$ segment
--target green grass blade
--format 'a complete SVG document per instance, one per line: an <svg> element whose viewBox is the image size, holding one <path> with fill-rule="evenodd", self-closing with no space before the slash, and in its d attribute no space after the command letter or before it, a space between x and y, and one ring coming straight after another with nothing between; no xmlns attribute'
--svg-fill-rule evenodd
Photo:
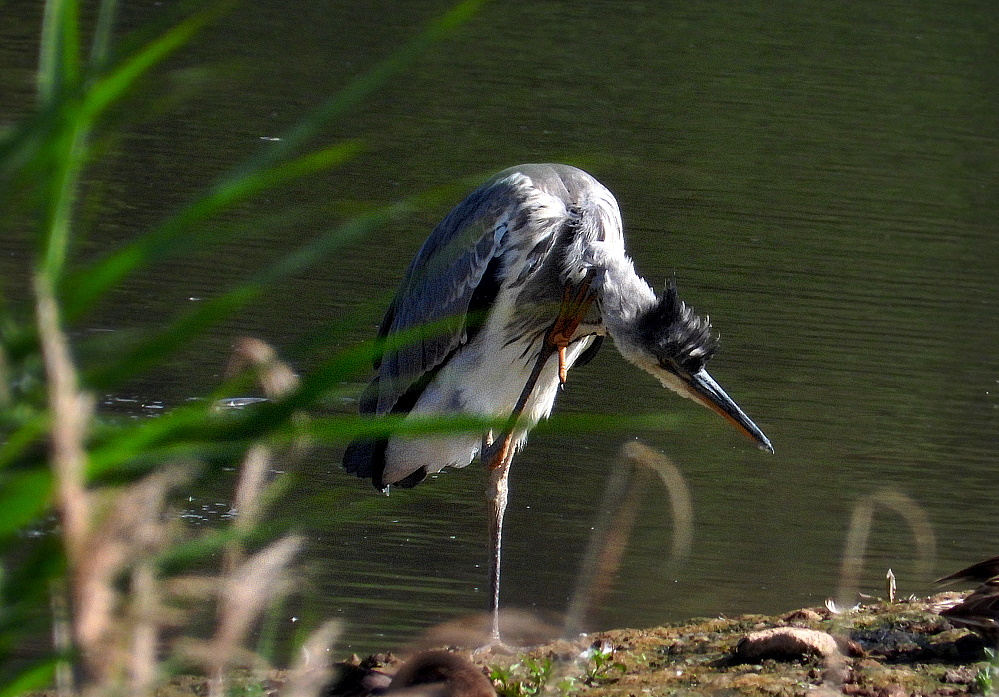
<svg viewBox="0 0 999 697"><path fill-rule="evenodd" d="M58 660L54 658L49 658L23 671L18 675L7 681L5 685L0 688L0 697L22 697L25 693L44 690L51 685L54 680Z"/></svg>
<svg viewBox="0 0 999 697"><path fill-rule="evenodd" d="M72 226L72 217L79 178L88 155L88 132L83 123L76 121L54 136L51 160L53 167L41 208L42 221L41 225L42 239L39 270L52 286L62 273L68 249Z"/></svg>
<svg viewBox="0 0 999 697"><path fill-rule="evenodd" d="M39 154L46 139L46 135L52 131L54 118L50 110L29 117L14 125L0 131L0 180L2 184L0 195L8 206L25 181L39 168Z"/></svg>
<svg viewBox="0 0 999 697"><path fill-rule="evenodd" d="M0 510L3 514L0 518L0 539L5 539L38 518L50 503L51 494L52 474L48 469L36 469L3 474L0 478Z"/></svg>
<svg viewBox="0 0 999 697"><path fill-rule="evenodd" d="M37 74L37 86L39 102L42 108L49 108L66 95L77 88L80 82L79 27L79 8L77 0L48 0L45 5L40 47L39 66Z"/></svg>
<svg viewBox="0 0 999 697"><path fill-rule="evenodd" d="M111 49L114 29L114 21L117 15L118 0L101 0L94 28L89 59L89 67L92 72L96 73L109 65L112 53Z"/></svg>
<svg viewBox="0 0 999 697"><path fill-rule="evenodd" d="M81 90L79 70L79 39L75 4L66 0L54 0L47 7L41 75L49 74L41 82L43 107L59 113L47 152L51 169L41 204L43 240L40 269L49 283L55 285L61 275L69 245L78 182L90 155L89 139L96 120L107 107L116 102L137 79L187 41L217 14L217 10L207 10L191 16L142 48L104 76L96 79L89 89ZM60 44L51 49L46 42ZM71 45L72 53L61 44Z"/></svg>
<svg viewBox="0 0 999 697"><path fill-rule="evenodd" d="M233 460L238 454L230 442L223 442L218 418L212 418L207 403L175 408L157 419L147 419L125 426L105 426L99 429L89 450L88 479L115 475L120 476L130 472L136 474L171 459L198 456L210 451L218 452L232 450Z"/></svg>
<svg viewBox="0 0 999 697"><path fill-rule="evenodd" d="M368 71L358 77L315 109L304 119L283 134L273 148L263 151L255 158L249 160L240 167L237 172L250 170L282 157L300 147L324 125L343 115L393 78L408 69L416 59L434 45L443 40L471 18L485 0L464 0L443 15L431 22L426 28Z"/></svg>
<svg viewBox="0 0 999 697"><path fill-rule="evenodd" d="M12 433L5 434L5 438L0 445L0 470L10 465L23 453L34 444L40 441L47 432L49 424L48 415L43 413L35 415L24 423L20 424Z"/></svg>
<svg viewBox="0 0 999 697"><path fill-rule="evenodd" d="M117 102L128 89L140 78L178 49L188 43L191 38L222 13L226 5L220 3L192 15L170 28L161 35L143 46L133 54L95 81L87 91L81 105L82 117L89 121L94 119L111 105Z"/></svg>
<svg viewBox="0 0 999 697"><path fill-rule="evenodd" d="M74 121L76 101L70 96L77 93L80 83L79 31L79 8L76 0L49 0L45 5L37 81L40 110L59 114L56 129L52 132L48 147L44 149L51 170L43 187L43 200L39 208L42 220L41 270L52 284L61 272L69 239L70 219L80 167L85 156L85 131Z"/></svg>
<svg viewBox="0 0 999 697"><path fill-rule="evenodd" d="M245 283L221 296L205 301L182 315L163 330L145 339L138 345L115 356L114 362L86 371L84 382L93 389L105 390L147 369L168 356L194 337L260 296L267 288L280 280L294 275L315 264L335 249L376 229L408 208L407 202L383 208L364 216L359 216L343 225L320 235L280 261L252 277Z"/></svg>
<svg viewBox="0 0 999 697"><path fill-rule="evenodd" d="M109 389L164 359L199 333L250 302L269 287L285 278L299 274L344 245L361 238L392 220L412 211L437 203L444 196L452 196L454 187L447 184L355 217L342 225L320 234L297 250L250 278L247 282L219 297L204 302L185 313L163 330L130 347L118 347L113 353L113 361L91 367L84 376L85 384L98 391ZM371 347L361 347L357 356L343 364L334 376L321 376L315 380L318 386L310 392L312 398L316 398L339 380L350 378L366 371L373 357ZM411 335L394 336L394 341L401 343L411 340L427 328L422 328ZM136 249L126 249L136 255Z"/></svg>

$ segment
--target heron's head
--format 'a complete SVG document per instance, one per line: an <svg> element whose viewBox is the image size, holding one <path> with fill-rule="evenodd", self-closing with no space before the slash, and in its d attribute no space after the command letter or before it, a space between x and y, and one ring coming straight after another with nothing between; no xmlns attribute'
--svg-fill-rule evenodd
<svg viewBox="0 0 999 697"><path fill-rule="evenodd" d="M712 335L710 321L698 315L679 298L675 282L671 279L667 283L663 293L649 309L638 315L636 330L638 343L649 352L657 367L671 375L693 374L704 369L705 364L714 354L718 346L717 338Z"/></svg>
<svg viewBox="0 0 999 697"><path fill-rule="evenodd" d="M720 414L763 449L773 451L771 444L763 433L707 372L705 366L717 349L719 340L711 334L711 325L707 318L700 317L678 297L675 281L667 281L666 289L649 308L637 315L632 329L628 349L621 351L633 362L658 378L663 385L682 396L693 400Z"/></svg>

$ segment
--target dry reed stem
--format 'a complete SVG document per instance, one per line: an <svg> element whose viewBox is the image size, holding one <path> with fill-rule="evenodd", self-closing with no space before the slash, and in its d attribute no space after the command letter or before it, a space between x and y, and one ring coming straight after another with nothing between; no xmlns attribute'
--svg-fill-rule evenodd
<svg viewBox="0 0 999 697"><path fill-rule="evenodd" d="M250 369L269 400L277 399L293 391L298 385L298 377L287 364L280 360L276 351L267 343L251 337L241 337L236 340L232 356L226 372L231 376ZM244 458L234 496L235 519L234 526L237 531L245 533L255 527L262 512L262 494L265 489L268 467L273 458L272 448L259 442L251 447ZM238 541L227 546L223 561L223 571L227 574L232 572L243 559L243 547Z"/></svg>
<svg viewBox="0 0 999 697"><path fill-rule="evenodd" d="M624 456L634 463L655 471L658 475L669 497L673 524L670 560L674 565L684 561L689 554L693 544L694 524L694 511L691 494L684 475L669 457L638 441L628 441L622 448Z"/></svg>
<svg viewBox="0 0 999 697"><path fill-rule="evenodd" d="M62 538L70 571L69 590L71 599L67 614L70 619L70 632L81 651L101 630L82 618L89 617L91 598L83 591L86 585L79 576L80 562L86 553L86 544L90 523L90 508L85 486L86 453L84 444L87 426L92 410L93 401L79 392L75 367L71 359L66 339L60 327L59 310L50 285L42 275L35 278L36 317L45 371L50 424L49 433L50 464L55 482L55 505L62 527ZM64 680L68 671L61 672Z"/></svg>
<svg viewBox="0 0 999 697"><path fill-rule="evenodd" d="M125 682L148 689L156 677L156 649L158 641L158 591L149 558L174 541L173 527L165 518L166 498L170 489L185 478L177 467L156 472L125 488L92 493L91 500L102 500L101 512L95 514L92 532L86 542L88 553L78 564L74 578L79 585L78 593L88 594L88 605L77 611L76 622L86 626L86 643L77 643L87 666L89 679L83 687L86 694L104 694L119 688ZM132 573L133 586L127 600L122 598L117 583L130 569Z"/></svg>
<svg viewBox="0 0 999 697"><path fill-rule="evenodd" d="M79 390L77 375L65 336L60 327L59 309L48 280L39 275L35 281L37 322L45 371L50 423L50 462L55 482L55 507L59 516L68 569L68 608L54 598L56 645L62 651L70 643L64 635L70 633L84 668L80 690L85 694L107 693L120 684L123 673L132 673L133 694L147 693L155 674L156 627L148 617L135 624L135 635L130 642L116 582L134 559L149 555L149 548L159 548L166 537L161 519L165 495L174 477L161 472L119 492L105 492L99 497L86 489L86 437L93 414L93 399ZM132 597L146 616L153 593L151 567L147 567L137 569L134 580L139 591ZM57 671L60 694L73 691L68 669L62 665ZM68 632L59 631L68 623ZM98 502L105 504L98 513Z"/></svg>
<svg viewBox="0 0 999 697"><path fill-rule="evenodd" d="M132 574L130 594L132 621L132 631L131 646L128 656L128 674L131 697L144 697L152 693L152 689L158 676L158 666L157 655L160 633L159 620L159 595L153 565L148 561L143 561L137 565Z"/></svg>
<svg viewBox="0 0 999 697"><path fill-rule="evenodd" d="M287 682L281 692L281 697L315 697L329 683L333 676L331 665L330 650L340 635L342 628L342 624L334 619L325 623L311 634L301 649L300 657L289 670Z"/></svg>
<svg viewBox="0 0 999 697"><path fill-rule="evenodd" d="M272 454L270 447L262 444L252 445L244 458L234 494L234 502L235 516L233 524L234 529L243 534L250 532L257 524L262 510L261 499L266 483L266 477ZM224 575L233 574L245 557L242 543L238 539L227 544L223 554L222 571Z"/></svg>
<svg viewBox="0 0 999 697"><path fill-rule="evenodd" d="M225 669L234 663L241 646L253 623L257 621L269 603L284 592L286 583L285 569L301 545L301 539L287 536L246 561L242 543L235 541L226 546L223 558L223 590L217 606L217 631L210 645L208 666L211 674L210 693L214 696L223 694ZM288 365L279 360L277 353L269 344L255 338L243 337L237 340L227 372L231 375L251 368L268 399L276 399L291 392L298 384L298 378ZM238 532L247 533L257 525L261 517L268 470L274 454L269 446L259 443L251 447L244 458L234 494L235 520L233 526ZM242 663L250 656L244 653Z"/></svg>
<svg viewBox="0 0 999 697"><path fill-rule="evenodd" d="M77 374L69 352L65 336L61 330L58 307L48 283L39 278L35 284L37 299L37 321L46 376L47 393L51 421L50 434L51 465L56 478L56 502L62 526L62 535L72 560L78 560L83 553L90 520L89 508L85 487L85 467L87 458L84 443L93 402L78 391Z"/></svg>
<svg viewBox="0 0 999 697"><path fill-rule="evenodd" d="M600 605L613 584L639 511L641 496L648 487L650 469L658 474L669 496L673 523L670 562L677 565L689 555L693 539L693 507L689 489L681 472L669 458L638 441L630 441L623 444L611 470L601 506L602 512L591 537L579 572L575 590L567 611L563 631L564 636L573 637L585 628L587 617L592 609Z"/></svg>
<svg viewBox="0 0 999 697"><path fill-rule="evenodd" d="M233 663L232 659L239 651L252 626L269 603L286 591L289 581L286 568L301 546L301 538L287 535L252 556L226 577L222 579L222 587L218 605L216 634L206 647L202 662L208 666L212 678L210 692L211 697L220 697L224 694L225 672Z"/></svg>
<svg viewBox="0 0 999 697"><path fill-rule="evenodd" d="M250 368L254 370L254 375L268 399L276 399L289 393L298 386L298 377L288 365L279 359L277 352L267 342L251 337L241 337L236 340L232 358L227 369L227 374L234 375Z"/></svg>
<svg viewBox="0 0 999 697"><path fill-rule="evenodd" d="M268 466L271 462L271 455L270 448L261 444L256 444L249 449L242 464L241 473L234 495L234 507L236 515L233 525L238 530L242 532L249 532L258 523L261 512L260 498L265 485Z"/></svg>
<svg viewBox="0 0 999 697"><path fill-rule="evenodd" d="M159 675L158 655L161 629L186 619L185 614L163 604L164 597L207 598L217 592L217 627L213 639L190 652L212 672L211 694L222 695L225 670L237 664L259 663L261 659L241 645L268 604L288 590L288 565L302 544L298 537L284 537L246 560L238 543L226 549L225 574L220 578L178 577L159 581L151 558L177 540L174 528L165 517L167 493L182 480L179 468L161 470L125 488L87 491L85 438L93 413L93 400L78 390L77 376L59 320L59 310L50 288L40 279L36 281L38 325L48 386L51 464L55 480L55 505L60 518L68 565L68 606L53 597L57 646L66 651L73 644L80 653L85 671L79 690L87 696L128 693L139 697L151 694ZM259 444L248 451L233 499L238 515L233 528L245 534L260 520L270 454L268 447ZM327 651L339 628L331 622L312 636L288 690L293 697L314 694L328 678ZM294 388L297 378L266 343L243 339L238 346L244 360L254 365L268 395L273 398ZM58 669L61 695L74 691L67 664ZM123 574L131 573L130 595L123 599L117 586Z"/></svg>
<svg viewBox="0 0 999 697"><path fill-rule="evenodd" d="M613 560L619 561L630 532L630 526L633 516L623 521L619 521L621 510L635 508L633 481L635 474L632 462L622 456L623 450L615 459L608 475L599 510L598 519L593 528L578 574L574 592L567 609L562 635L568 638L574 637L587 627L587 621L599 598L611 583L617 567ZM628 528L623 530L619 523L624 523ZM617 524L618 535L614 535L614 529Z"/></svg>
<svg viewBox="0 0 999 697"><path fill-rule="evenodd" d="M53 618L53 644L59 656L68 656L72 649L72 620L67 603L67 594L61 582L54 582L51 591L51 607ZM57 664L55 674L56 690L59 697L69 697L73 692L73 682L72 667L68 661L61 661Z"/></svg>

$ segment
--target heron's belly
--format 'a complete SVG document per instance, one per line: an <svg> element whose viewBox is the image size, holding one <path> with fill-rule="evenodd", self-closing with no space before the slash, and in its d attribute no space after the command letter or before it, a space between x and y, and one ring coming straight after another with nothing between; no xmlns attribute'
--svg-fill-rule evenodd
<svg viewBox="0 0 999 697"><path fill-rule="evenodd" d="M409 417L425 417L435 415L469 414L501 419L510 415L521 395L537 360L536 350L524 356L524 344L513 343L494 352L483 352L476 341L458 352L438 373L426 389L411 412ZM465 432L436 436L391 438L386 448L385 483L393 483L424 466L429 474L447 467L464 467L478 455L487 434ZM526 440L528 430L550 414L559 390L558 357L553 355L545 365L523 411L522 426L514 435L515 448ZM571 366L579 356L594 341L593 337L586 337L568 346L566 353L567 365Z"/></svg>

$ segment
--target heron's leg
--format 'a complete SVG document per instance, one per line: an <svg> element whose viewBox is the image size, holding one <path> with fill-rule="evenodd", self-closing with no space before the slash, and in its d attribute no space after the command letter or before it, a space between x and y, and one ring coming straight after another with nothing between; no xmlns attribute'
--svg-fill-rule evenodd
<svg viewBox="0 0 999 697"><path fill-rule="evenodd" d="M482 459L488 465L489 481L487 492L488 520L490 543L490 607L492 618L490 641L491 646L502 646L499 625L499 607L500 575L503 519L507 505L509 471L514 452L513 441L516 424L544 366L555 350L546 343L507 423L498 439L492 441L492 430L483 439ZM485 448L487 440L491 442Z"/></svg>
<svg viewBox="0 0 999 697"><path fill-rule="evenodd" d="M490 607L492 618L490 641L491 645L501 645L499 610L500 575L503 521L508 499L508 477L513 455L512 450L508 449L502 460L497 466L490 468L487 494L489 533L491 546L490 573Z"/></svg>
<svg viewBox="0 0 999 697"><path fill-rule="evenodd" d="M558 353L560 382L564 385L567 375L565 351L595 298L595 294L589 289L595 272L590 271L578 286L566 286L556 319L545 335L538 358L500 437L491 443L489 447L482 450L482 458L490 468L498 468L511 453L513 434L516 424L527 403L545 365L553 353Z"/></svg>
<svg viewBox="0 0 999 697"><path fill-rule="evenodd" d="M509 460L512 459L513 435L517 422L526 405L528 400L547 361L557 348L549 344L546 337L545 343L524 388L499 437L491 442L488 447L483 449L481 457L490 469L500 468L505 461L509 467Z"/></svg>
<svg viewBox="0 0 999 697"><path fill-rule="evenodd" d="M502 645L499 627L499 603L501 550L503 521L508 499L508 475L514 452L513 439L518 421L549 358L557 352L559 359L559 379L564 384L566 377L565 351L596 296L589 289L593 275L592 271L585 278L582 284L574 288L566 286L558 316L546 335L537 360L500 437L482 449L482 458L489 466L489 484L487 498L489 509L489 527L492 557L490 578L492 622L491 644Z"/></svg>

